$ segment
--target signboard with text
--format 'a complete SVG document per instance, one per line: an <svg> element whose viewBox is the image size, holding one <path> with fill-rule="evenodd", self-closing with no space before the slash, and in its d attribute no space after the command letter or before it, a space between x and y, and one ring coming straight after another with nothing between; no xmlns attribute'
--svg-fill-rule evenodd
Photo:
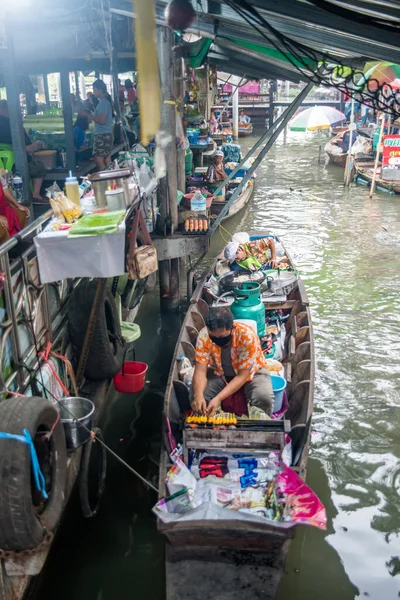
<svg viewBox="0 0 400 600"><path fill-rule="evenodd" d="M389 166L400 166L400 135L384 135L382 145L383 146L382 161L382 167Z"/></svg>

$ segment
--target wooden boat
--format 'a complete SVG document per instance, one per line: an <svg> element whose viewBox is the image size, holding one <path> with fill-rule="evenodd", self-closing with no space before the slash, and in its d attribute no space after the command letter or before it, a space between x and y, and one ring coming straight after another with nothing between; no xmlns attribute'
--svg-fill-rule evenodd
<svg viewBox="0 0 400 600"><path fill-rule="evenodd" d="M246 598L274 599L284 569L285 561L294 530L284 528L282 523L275 521L256 522L231 520L225 520L188 520L172 523L158 522L158 530L167 536L166 561L166 572L167 600L186 598L193 600L206 600L216 598L228 598L232 600L242 600ZM305 480L308 453L310 444L310 429L313 406L314 382L314 344L309 303L302 280L294 278L294 283L285 297L263 299L267 310L279 309L289 316L285 324L287 357L283 360L288 387L289 407L281 424L290 422L293 448L293 468ZM169 419L173 434L179 439L180 408L188 402L188 392L178 375L178 360L181 355L187 356L193 363L196 340L213 298L205 284L214 272L215 265L197 286L192 297L176 346L165 395L164 413ZM165 478L171 464L168 452L164 447L161 452L159 484L160 499L166 495ZM207 439L202 447L213 450L221 435L220 431L195 429L190 432L207 432ZM247 449L251 451L254 433L246 432ZM267 444L268 435L263 433L262 443Z"/></svg>
<svg viewBox="0 0 400 600"><path fill-rule="evenodd" d="M325 151L328 156L329 162L336 165L345 167L348 154L347 152L334 153L334 148L340 148L342 141L342 134L340 133L337 135L325 145Z"/></svg>
<svg viewBox="0 0 400 600"><path fill-rule="evenodd" d="M348 130L348 125L343 125L345 126L340 126L332 127L330 128L330 132L332 136L336 136L341 133L343 133Z"/></svg>
<svg viewBox="0 0 400 600"><path fill-rule="evenodd" d="M372 182L374 165L374 161L371 160L355 159L354 163L355 171L354 182L370 187ZM400 194L400 181L392 181L383 179L380 177L376 177L375 189L392 194ZM378 163L379 168L381 163Z"/></svg>
<svg viewBox="0 0 400 600"><path fill-rule="evenodd" d="M252 197L254 192L255 183L255 179L252 179L242 193L237 198L229 209L227 215L223 217L222 221L226 221L235 215L243 209L248 203ZM226 201L213 201L211 205L211 216L218 216L222 210L226 203Z"/></svg>
<svg viewBox="0 0 400 600"><path fill-rule="evenodd" d="M239 126L238 129L238 133L239 137L246 137L252 134L253 132L253 125L251 124L246 125L248 126Z"/></svg>

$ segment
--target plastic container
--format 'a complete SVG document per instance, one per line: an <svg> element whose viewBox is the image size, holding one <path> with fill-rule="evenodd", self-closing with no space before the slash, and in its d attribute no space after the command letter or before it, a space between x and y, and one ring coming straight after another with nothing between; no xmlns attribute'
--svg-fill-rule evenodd
<svg viewBox="0 0 400 600"><path fill-rule="evenodd" d="M81 206L80 201L80 191L78 181L76 177L72 175L72 172L70 171L68 176L65 181L65 189L67 198L75 204L80 207Z"/></svg>
<svg viewBox="0 0 400 600"><path fill-rule="evenodd" d="M33 156L37 159L44 165L47 170L51 170L56 168L57 160L57 150L41 150L33 153Z"/></svg>
<svg viewBox="0 0 400 600"><path fill-rule="evenodd" d="M187 129L187 130L186 134L190 144L197 144L200 133L200 131L199 130Z"/></svg>
<svg viewBox="0 0 400 600"><path fill-rule="evenodd" d="M63 424L66 438L67 448L71 449L75 449L88 441L90 437L90 431L92 423L92 416L95 410L95 406L92 401L86 398L78 397L65 397L59 401L59 409L61 421Z"/></svg>
<svg viewBox="0 0 400 600"><path fill-rule="evenodd" d="M260 298L260 285L255 282L246 282L242 284L242 288L235 288L234 291L235 300L231 306L231 311L235 319L246 319L255 320L257 324L257 332L260 338L265 335L265 310L264 305Z"/></svg>
<svg viewBox="0 0 400 600"><path fill-rule="evenodd" d="M270 375L275 401L274 404L273 413L279 412L281 410L282 406L284 390L286 389L287 384L286 379L282 377L277 375Z"/></svg>
<svg viewBox="0 0 400 600"><path fill-rule="evenodd" d="M113 380L116 391L123 393L134 393L142 391L145 385L145 378L148 367L147 363L132 361L126 361L117 375L114 376Z"/></svg>
<svg viewBox="0 0 400 600"><path fill-rule="evenodd" d="M197 190L194 194L190 201L191 209L193 211L199 214L206 214L207 207L207 203L205 198L199 190Z"/></svg>

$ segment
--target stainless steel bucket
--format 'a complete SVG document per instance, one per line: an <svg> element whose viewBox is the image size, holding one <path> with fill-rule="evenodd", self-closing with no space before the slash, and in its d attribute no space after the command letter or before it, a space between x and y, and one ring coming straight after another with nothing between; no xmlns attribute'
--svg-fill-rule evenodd
<svg viewBox="0 0 400 600"><path fill-rule="evenodd" d="M71 449L75 449L89 440L90 436L90 431L92 423L92 416L95 410L95 406L92 401L86 398L78 397L66 397L59 401L59 405L60 417L63 424L67 443L67 448Z"/></svg>

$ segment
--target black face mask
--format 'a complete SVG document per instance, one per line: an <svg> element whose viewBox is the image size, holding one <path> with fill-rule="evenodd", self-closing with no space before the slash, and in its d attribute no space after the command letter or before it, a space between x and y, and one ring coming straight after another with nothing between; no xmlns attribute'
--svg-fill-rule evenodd
<svg viewBox="0 0 400 600"><path fill-rule="evenodd" d="M230 333L229 335L221 337L218 337L210 335L209 336L212 342L219 346L219 347L223 347L230 343L232 338L232 334Z"/></svg>

